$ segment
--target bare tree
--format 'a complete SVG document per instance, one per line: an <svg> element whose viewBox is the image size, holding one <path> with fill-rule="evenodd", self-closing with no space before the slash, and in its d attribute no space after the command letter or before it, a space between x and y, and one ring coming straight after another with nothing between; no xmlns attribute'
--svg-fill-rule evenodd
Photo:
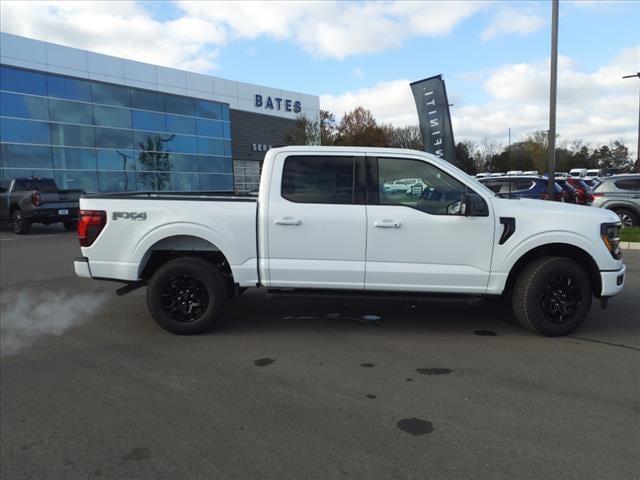
<svg viewBox="0 0 640 480"><path fill-rule="evenodd" d="M418 150L424 150L424 145L422 140L420 128L416 125L411 125L403 127L393 127L389 125L382 126L387 130L387 134L389 142L389 146L399 148Z"/></svg>

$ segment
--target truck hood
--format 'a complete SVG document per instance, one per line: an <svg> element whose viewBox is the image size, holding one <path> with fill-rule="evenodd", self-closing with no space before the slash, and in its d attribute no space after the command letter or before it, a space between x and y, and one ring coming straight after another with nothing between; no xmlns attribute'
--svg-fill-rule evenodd
<svg viewBox="0 0 640 480"><path fill-rule="evenodd" d="M522 218L539 217L543 216L549 219L560 220L567 223L564 224L569 231L577 216L600 223L620 221L614 212L609 210L595 207L552 201L548 201L529 199L507 199L496 197L494 201L497 216L510 216Z"/></svg>

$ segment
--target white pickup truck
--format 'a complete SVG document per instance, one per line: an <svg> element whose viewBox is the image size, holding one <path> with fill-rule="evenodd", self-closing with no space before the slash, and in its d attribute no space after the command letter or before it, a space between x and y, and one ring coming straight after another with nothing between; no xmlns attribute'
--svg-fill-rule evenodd
<svg viewBox="0 0 640 480"><path fill-rule="evenodd" d="M622 291L626 269L618 245L619 218L609 210L547 201L501 198L452 165L424 152L384 148L299 146L272 149L266 154L258 196L193 192L92 194L81 197L78 234L83 256L75 259L75 270L78 276L125 282L120 294L147 284L147 303L152 316L163 328L178 334L196 334L212 328L228 298L240 295L247 287L262 287L281 294L346 295L368 296L450 294L491 297L504 300L517 323L541 334L551 336L569 334L586 318L594 296L605 306L608 298ZM424 188L408 192L387 191L383 185L405 178L421 178Z"/></svg>

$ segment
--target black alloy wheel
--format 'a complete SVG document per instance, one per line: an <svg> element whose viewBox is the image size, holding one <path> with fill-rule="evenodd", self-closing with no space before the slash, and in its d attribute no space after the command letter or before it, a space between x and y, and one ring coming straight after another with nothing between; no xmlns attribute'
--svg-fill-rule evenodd
<svg viewBox="0 0 640 480"><path fill-rule="evenodd" d="M594 292L588 273L576 260L564 257L546 256L534 260L524 267L516 279L511 296L514 315L518 323L531 331L547 336L568 335L582 324L589 312Z"/></svg>
<svg viewBox="0 0 640 480"><path fill-rule="evenodd" d="M184 274L171 277L167 282L161 292L162 307L170 317L179 322L193 322L202 316L208 307L209 301L209 296L205 285L199 280L189 275Z"/></svg>
<svg viewBox="0 0 640 480"><path fill-rule="evenodd" d="M147 305L155 321L163 328L173 333L181 335L187 335L203 333L214 327L220 318L229 294L227 280L214 264L202 258L185 256L170 260L159 268L150 278L147 293Z"/></svg>
<svg viewBox="0 0 640 480"><path fill-rule="evenodd" d="M571 274L563 273L550 280L543 290L541 302L542 311L547 319L555 324L561 324L569 322L576 314L579 311L582 300L582 291L576 280Z"/></svg>

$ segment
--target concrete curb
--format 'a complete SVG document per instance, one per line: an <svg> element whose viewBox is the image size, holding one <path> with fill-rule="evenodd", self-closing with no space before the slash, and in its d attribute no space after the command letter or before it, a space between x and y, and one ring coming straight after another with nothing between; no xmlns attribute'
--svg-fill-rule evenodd
<svg viewBox="0 0 640 480"><path fill-rule="evenodd" d="M640 250L640 242L620 242L620 247L624 249L633 250Z"/></svg>

